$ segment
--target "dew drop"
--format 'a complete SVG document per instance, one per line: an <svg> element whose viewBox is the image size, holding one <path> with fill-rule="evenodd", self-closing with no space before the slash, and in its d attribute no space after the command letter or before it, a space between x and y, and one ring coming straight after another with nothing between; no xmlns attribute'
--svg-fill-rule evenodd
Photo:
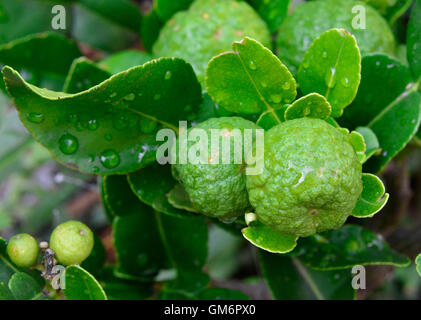
<svg viewBox="0 0 421 320"><path fill-rule="evenodd" d="M44 120L44 115L42 113L38 113L32 112L28 114L28 121L33 122L31 123L36 123L38 124L43 122Z"/></svg>
<svg viewBox="0 0 421 320"><path fill-rule="evenodd" d="M131 93L127 95L123 98L128 101L133 101L135 98L135 94L133 93Z"/></svg>
<svg viewBox="0 0 421 320"><path fill-rule="evenodd" d="M112 141L113 138L111 134L109 133L107 133L104 135L104 139L108 141Z"/></svg>
<svg viewBox="0 0 421 320"><path fill-rule="evenodd" d="M289 90L291 86L290 82L285 82L282 86L283 89L285 90Z"/></svg>
<svg viewBox="0 0 421 320"><path fill-rule="evenodd" d="M250 69L252 70L256 70L257 68L257 66L255 64L253 60L251 60L249 64Z"/></svg>
<svg viewBox="0 0 421 320"><path fill-rule="evenodd" d="M100 156L100 161L103 166L108 169L112 169L116 167L120 164L120 158L118 154L113 150L105 150Z"/></svg>
<svg viewBox="0 0 421 320"><path fill-rule="evenodd" d="M336 75L336 69L334 68L330 68L328 72L326 74L325 78L325 82L329 89L330 88L334 88L336 84L336 78L335 73Z"/></svg>
<svg viewBox="0 0 421 320"><path fill-rule="evenodd" d="M302 66L305 70L306 69L309 67L309 62L306 60L302 62Z"/></svg>
<svg viewBox="0 0 421 320"><path fill-rule="evenodd" d="M309 107L305 107L307 108L304 108L303 112L303 116L305 117L309 115L311 111Z"/></svg>
<svg viewBox="0 0 421 320"><path fill-rule="evenodd" d="M347 88L350 87L350 82L348 78L346 77L345 77L341 79L341 82L343 86Z"/></svg>
<svg viewBox="0 0 421 320"><path fill-rule="evenodd" d="M124 116L120 116L120 117L114 120L113 125L114 123L114 128L118 130L123 130L127 128L129 124L128 121L128 119Z"/></svg>
<svg viewBox="0 0 421 320"><path fill-rule="evenodd" d="M112 98L116 96L117 94L118 93L114 92L112 94L111 93L109 97Z"/></svg>
<svg viewBox="0 0 421 320"><path fill-rule="evenodd" d="M277 104L278 103L280 103L282 99L282 95L280 94L274 94L270 96L272 101Z"/></svg>
<svg viewBox="0 0 421 320"><path fill-rule="evenodd" d="M78 116L76 114L73 114L69 115L69 121L72 123L76 123L78 120Z"/></svg>
<svg viewBox="0 0 421 320"><path fill-rule="evenodd" d="M167 80L171 79L172 75L173 74L169 71L168 70L165 74L165 80Z"/></svg>
<svg viewBox="0 0 421 320"><path fill-rule="evenodd" d="M95 131L98 127L99 125L97 120L89 120L88 123L88 129L92 131Z"/></svg>
<svg viewBox="0 0 421 320"><path fill-rule="evenodd" d="M266 88L267 87L267 83L264 81L261 82L262 87Z"/></svg>
<svg viewBox="0 0 421 320"><path fill-rule="evenodd" d="M63 134L59 140L59 147L62 153L66 154L67 155L74 154L78 149L78 142L77 138L70 134Z"/></svg>
<svg viewBox="0 0 421 320"><path fill-rule="evenodd" d="M322 54L323 59L324 58L327 58L328 56L328 54L325 50Z"/></svg>

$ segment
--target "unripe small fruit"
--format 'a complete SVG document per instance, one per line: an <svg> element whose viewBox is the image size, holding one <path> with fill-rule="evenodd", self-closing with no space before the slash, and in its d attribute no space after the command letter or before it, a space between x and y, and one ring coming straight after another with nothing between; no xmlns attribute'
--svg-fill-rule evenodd
<svg viewBox="0 0 421 320"><path fill-rule="evenodd" d="M38 256L39 250L37 242L31 235L23 233L15 235L9 240L7 247L7 252L12 262L16 265L20 267L28 267L33 266L36 262Z"/></svg>
<svg viewBox="0 0 421 320"><path fill-rule="evenodd" d="M94 242L94 237L92 231L84 224L78 221L68 221L57 226L53 231L50 238L50 248L55 252L55 256L59 263L66 265L80 264L89 256L93 248Z"/></svg>

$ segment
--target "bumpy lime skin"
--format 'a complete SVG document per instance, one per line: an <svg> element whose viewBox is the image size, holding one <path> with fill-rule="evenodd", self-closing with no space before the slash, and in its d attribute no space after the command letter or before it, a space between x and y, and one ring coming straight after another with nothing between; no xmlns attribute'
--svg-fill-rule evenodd
<svg viewBox="0 0 421 320"><path fill-rule="evenodd" d="M363 55L376 52L379 52L393 55L395 51L395 42L393 34L385 19L373 8L363 2L351 0L320 0L303 3L297 6L292 14L286 18L284 22L279 29L277 40L276 39L278 56L290 69L295 74L306 52L314 40L325 31L334 28L344 28L355 36L359 47ZM366 11L366 24L365 29L357 29L352 27L352 21L360 11L353 13L353 8L358 5L364 7ZM360 21L356 19L357 24Z"/></svg>
<svg viewBox="0 0 421 320"><path fill-rule="evenodd" d="M259 220L268 226L282 233L295 235L303 237L327 230L340 228L351 213L362 192L362 167L346 135L324 121L317 119L302 118L285 122L270 129L265 135L264 169L261 175L247 175L247 186L250 202L255 209Z"/></svg>
<svg viewBox="0 0 421 320"><path fill-rule="evenodd" d="M233 0L196 0L188 10L177 13L162 29L159 37L153 48L153 53L157 56L177 57L182 58L191 63L198 77L199 81L203 83L206 67L211 58L223 52L230 50L232 42L242 40L246 35L259 41L267 47L271 46L270 34L265 23L247 3Z"/></svg>
<svg viewBox="0 0 421 320"><path fill-rule="evenodd" d="M29 267L33 266L36 262L38 257L39 251L38 243L31 235L23 233L15 235L10 239L6 249L9 257L14 264L20 267Z"/></svg>
<svg viewBox="0 0 421 320"><path fill-rule="evenodd" d="M84 224L78 221L71 220L57 226L53 231L50 238L50 248L54 251L56 259L62 264L67 266L82 263L90 254L93 248L94 242L94 236L92 231Z"/></svg>
<svg viewBox="0 0 421 320"><path fill-rule="evenodd" d="M228 129L226 130L238 129L242 132L246 129L252 129L255 135L255 129L262 129L251 121L238 117L223 117L209 119L193 127L207 130L209 144L208 147L209 164L191 164L188 160L187 164L180 164L179 159L179 155L177 152L177 163L172 165L172 171L175 178L184 188L194 208L199 212L205 215L223 220L233 219L244 213L246 209L250 207L246 186L244 151L242 156L243 164L234 163L234 139L230 138L230 164L222 164L222 154L219 155L219 164L215 164L216 155L211 155L211 129ZM189 141L187 145L187 150L196 143ZM191 127L187 132L188 135L192 129ZM179 145L179 138L176 145Z"/></svg>

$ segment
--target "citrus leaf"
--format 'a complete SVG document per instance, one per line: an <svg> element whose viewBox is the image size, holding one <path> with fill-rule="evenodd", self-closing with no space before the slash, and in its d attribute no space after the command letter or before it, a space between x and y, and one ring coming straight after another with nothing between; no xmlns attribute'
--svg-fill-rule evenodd
<svg viewBox="0 0 421 320"><path fill-rule="evenodd" d="M12 293L8 287L4 282L0 282L0 300L15 300L15 298Z"/></svg>
<svg viewBox="0 0 421 320"><path fill-rule="evenodd" d="M397 60L381 54L365 56L362 60L362 80L356 97L353 103L345 110L344 116L338 120L342 125L352 129L359 126L365 126L372 130L377 137L380 147L383 151L381 155L372 157L364 166L365 170L375 173L380 171L397 153L401 151L417 132L420 120L420 94L416 92L417 86L412 84L412 78L409 69Z"/></svg>
<svg viewBox="0 0 421 320"><path fill-rule="evenodd" d="M166 21L170 19L173 15L179 11L182 11L188 9L193 0L180 0L176 1L172 0L156 0L155 3L155 8L156 12L160 18L164 21Z"/></svg>
<svg viewBox="0 0 421 320"><path fill-rule="evenodd" d="M357 132L363 136L365 147L366 145L365 156L365 161L375 154L379 153L381 151L377 137L373 131L369 128L365 127L358 127L357 126L356 131Z"/></svg>
<svg viewBox="0 0 421 320"><path fill-rule="evenodd" d="M143 18L142 23L141 30L141 35L142 41L148 52L151 52L154 44L158 38L161 29L164 23L157 14L155 9L153 9Z"/></svg>
<svg viewBox="0 0 421 320"><path fill-rule="evenodd" d="M179 184L176 184L173 189L169 192L168 197L168 202L174 207L182 210L186 210L190 212L197 213L198 213L196 209L194 208L193 207L191 202L183 187Z"/></svg>
<svg viewBox="0 0 421 320"><path fill-rule="evenodd" d="M412 8L410 20L408 25L407 34L407 58L413 75L416 80L421 79L421 23L420 25L421 17L421 0L415 0L415 4Z"/></svg>
<svg viewBox="0 0 421 320"><path fill-rule="evenodd" d="M103 289L96 279L92 275L79 266L73 265L67 267L65 271L65 287L63 290L64 294L68 300L107 300L107 297Z"/></svg>
<svg viewBox="0 0 421 320"><path fill-rule="evenodd" d="M110 56L98 63L99 67L100 67L112 74L115 74L123 71L135 66L142 65L151 60L152 60L152 56L147 53L135 50L124 50L126 51L121 51Z"/></svg>
<svg viewBox="0 0 421 320"><path fill-rule="evenodd" d="M145 118L154 120L177 131L178 119L189 119L200 103L201 97L200 86L190 65L182 60L173 58L161 58L113 76L99 85L77 94L64 94L34 87L25 82L19 74L10 67L3 67L3 73L9 91L19 111L21 120L36 139L49 149L58 161L86 173L102 174L125 173L135 171L155 159L156 142L155 135L151 133L143 133L141 121Z"/></svg>
<svg viewBox="0 0 421 320"><path fill-rule="evenodd" d="M204 288L208 286L210 279L208 275L199 270L182 270L178 272L177 278L166 283L161 292L159 298L166 300L185 300L187 299L192 300L197 299L200 293Z"/></svg>
<svg viewBox="0 0 421 320"><path fill-rule="evenodd" d="M292 104L288 107L285 113L285 119L289 120L306 117L322 119L326 119L330 116L331 112L331 107L329 103L324 96L317 93L311 93L297 100Z"/></svg>
<svg viewBox="0 0 421 320"><path fill-rule="evenodd" d="M30 276L26 273L22 272L17 272L11 277L8 284L9 288L15 299L20 300L34 300L38 299L43 295L40 287L37 282Z"/></svg>
<svg viewBox="0 0 421 320"><path fill-rule="evenodd" d="M141 13L139 9L135 4L128 0L115 0L111 1L101 0L77 0L77 3L82 6L87 8L96 14L101 16L109 20L118 25L126 28L131 30L136 33L139 33L141 24L142 17Z"/></svg>
<svg viewBox="0 0 421 320"><path fill-rule="evenodd" d="M421 278L421 254L419 254L416 258L415 260L416 268L417 271Z"/></svg>
<svg viewBox="0 0 421 320"><path fill-rule="evenodd" d="M297 76L301 91L305 94L316 92L326 97L332 108L332 117L338 117L342 115L343 109L349 105L353 101L356 96L361 77L361 56L355 37L343 29L332 29L323 33L315 40L306 53L300 66Z"/></svg>
<svg viewBox="0 0 421 320"><path fill-rule="evenodd" d="M203 300L249 300L250 298L242 292L238 290L235 290L223 288L207 288L202 291L198 294L198 299Z"/></svg>
<svg viewBox="0 0 421 320"><path fill-rule="evenodd" d="M256 227L249 227L242 229L243 236L250 242L254 245L260 248L269 252L276 253L286 253L291 251L296 247L298 237L296 236L283 234L276 231L268 227L262 226Z"/></svg>
<svg viewBox="0 0 421 320"><path fill-rule="evenodd" d="M95 234L94 235L94 245L91 253L87 259L82 262L81 267L92 274L92 275L97 276L104 264L105 263L106 255L105 249L100 238Z"/></svg>
<svg viewBox="0 0 421 320"><path fill-rule="evenodd" d="M234 42L232 45L232 52L223 53L213 58L209 63L206 74L206 83L207 91L214 101L219 105L229 111L248 114L255 113L262 113L266 111L274 112L274 110L281 108L283 104L292 102L296 96L296 84L294 79L289 71L271 51L255 40L246 37L240 42Z"/></svg>
<svg viewBox="0 0 421 320"><path fill-rule="evenodd" d="M389 198L389 194L385 192L385 188L382 181L376 176L368 173L363 173L362 178L363 186L363 190L361 196L356 205L354 209L352 214L354 217L363 218L371 217L382 209L386 204Z"/></svg>
<svg viewBox="0 0 421 320"><path fill-rule="evenodd" d="M381 236L376 234L370 230L364 229L360 226L348 224L339 229L325 232L313 236L300 239L296 249L292 254L298 258L306 265L317 270L331 270L346 269L356 265L390 265L404 267L409 265L410 261L407 257L400 254L391 249Z"/></svg>
<svg viewBox="0 0 421 320"><path fill-rule="evenodd" d="M74 60L71 66L68 74L63 88L63 92L70 93L76 93L87 90L92 87L99 84L109 78L111 74L104 70L100 68L94 63L85 57L81 57Z"/></svg>
<svg viewBox="0 0 421 320"><path fill-rule="evenodd" d="M165 166L154 163L154 164L128 175L128 182L134 194L136 194L139 199L146 204L152 207L159 212L175 216L183 217L190 214L184 210L177 209L168 202L168 194L174 187L176 183L171 174L171 166Z"/></svg>
<svg viewBox="0 0 421 320"><path fill-rule="evenodd" d="M287 15L291 1L289 0L273 0L269 1L265 0L249 0L250 4L254 7L265 22L266 22L271 33L275 32L282 23Z"/></svg>
<svg viewBox="0 0 421 320"><path fill-rule="evenodd" d="M394 5L388 7L385 11L384 15L390 25L393 25L397 20L399 18L404 14L411 5L413 1L414 0L397 0L394 4Z"/></svg>
<svg viewBox="0 0 421 320"><path fill-rule="evenodd" d="M277 254L273 254L262 250L259 250L259 257L264 277L272 293L274 299L285 300L296 300L319 299L317 300L333 299L338 300L355 298L355 292L351 285L352 281L352 275L350 270L320 271L309 269L302 264L299 259Z"/></svg>
<svg viewBox="0 0 421 320"><path fill-rule="evenodd" d="M366 154L365 156L366 149L366 145L364 139L364 137L360 133L356 131L353 131L349 134L348 138L350 143L353 147L358 159L361 163L364 163L366 159Z"/></svg>
<svg viewBox="0 0 421 320"><path fill-rule="evenodd" d="M72 41L57 33L48 32L39 34L31 35L25 37L0 46L0 67L4 65L8 65L18 70L25 76L26 80L36 85L42 85L51 89L61 90L62 84L68 72L73 60L82 55L76 44ZM0 88L4 86L3 79L0 79Z"/></svg>
<svg viewBox="0 0 421 320"><path fill-rule="evenodd" d="M263 128L263 129L268 130L273 127L280 123L285 121L285 112L289 106L290 105L286 104L279 109L273 111L266 111L260 115L259 119L257 120L256 124Z"/></svg>

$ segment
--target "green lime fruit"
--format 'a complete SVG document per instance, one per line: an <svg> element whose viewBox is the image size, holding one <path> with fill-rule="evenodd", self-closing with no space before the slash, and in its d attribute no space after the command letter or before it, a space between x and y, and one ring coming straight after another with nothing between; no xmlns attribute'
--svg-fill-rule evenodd
<svg viewBox="0 0 421 320"><path fill-rule="evenodd" d="M351 213L362 192L362 167L350 142L347 135L320 119L301 118L285 122L270 129L265 135L264 168L260 175L247 175L247 188L251 205L255 208L258 219L263 223L279 232L303 237L327 230L340 228Z"/></svg>
<svg viewBox="0 0 421 320"><path fill-rule="evenodd" d="M183 187L193 207L199 212L205 215L223 220L233 219L244 213L246 209L250 207L246 186L244 147L243 143L236 148L234 134L234 129L238 129L235 133L243 135L245 129L249 129L252 135L251 148L255 141L256 129L260 129L256 124L240 117L223 117L209 119L187 130L187 138L194 129L201 129L208 141L201 140L200 143L204 142L203 150L207 150L201 163L191 163L190 155L185 164L181 163L180 148L178 148L181 138L180 134L175 147L177 151L176 163L172 165L173 176ZM200 142L186 139L188 153ZM212 138L212 130L221 129L218 139ZM223 154L227 157L228 151L223 147L224 139L229 148L229 158L224 161ZM212 143L220 147L212 150ZM242 158L236 158L236 154L240 156Z"/></svg>
<svg viewBox="0 0 421 320"><path fill-rule="evenodd" d="M68 221L57 226L53 231L50 238L50 248L55 252L55 256L59 263L66 265L80 264L89 256L93 248L94 242L94 236L90 228L81 222L77 221Z"/></svg>
<svg viewBox="0 0 421 320"><path fill-rule="evenodd" d="M197 75L200 82L204 82L204 77L207 64L211 58L223 52L230 50L232 42L240 40L247 36L256 39L269 48L271 41L270 34L266 25L254 10L247 3L233 0L196 0L187 11L182 11L175 14L173 18L168 21L162 29L159 37L153 48L153 53L157 56L177 57L182 58L191 63Z"/></svg>
<svg viewBox="0 0 421 320"><path fill-rule="evenodd" d="M13 236L9 241L7 247L7 253L12 262L16 265L20 267L29 267L33 266L36 262L38 257L39 251L38 243L31 235L24 233Z"/></svg>
<svg viewBox="0 0 421 320"><path fill-rule="evenodd" d="M373 8L363 2L351 0L319 0L304 3L297 6L292 14L285 19L284 23L280 26L277 41L277 53L279 58L295 73L299 66L306 52L315 39L320 36L323 32L333 28L341 28L345 29L356 37L358 45L363 55L376 52L379 52L393 55L395 51L395 42L393 34L389 26L383 17ZM365 26L359 19L358 13L362 7L365 11Z"/></svg>

